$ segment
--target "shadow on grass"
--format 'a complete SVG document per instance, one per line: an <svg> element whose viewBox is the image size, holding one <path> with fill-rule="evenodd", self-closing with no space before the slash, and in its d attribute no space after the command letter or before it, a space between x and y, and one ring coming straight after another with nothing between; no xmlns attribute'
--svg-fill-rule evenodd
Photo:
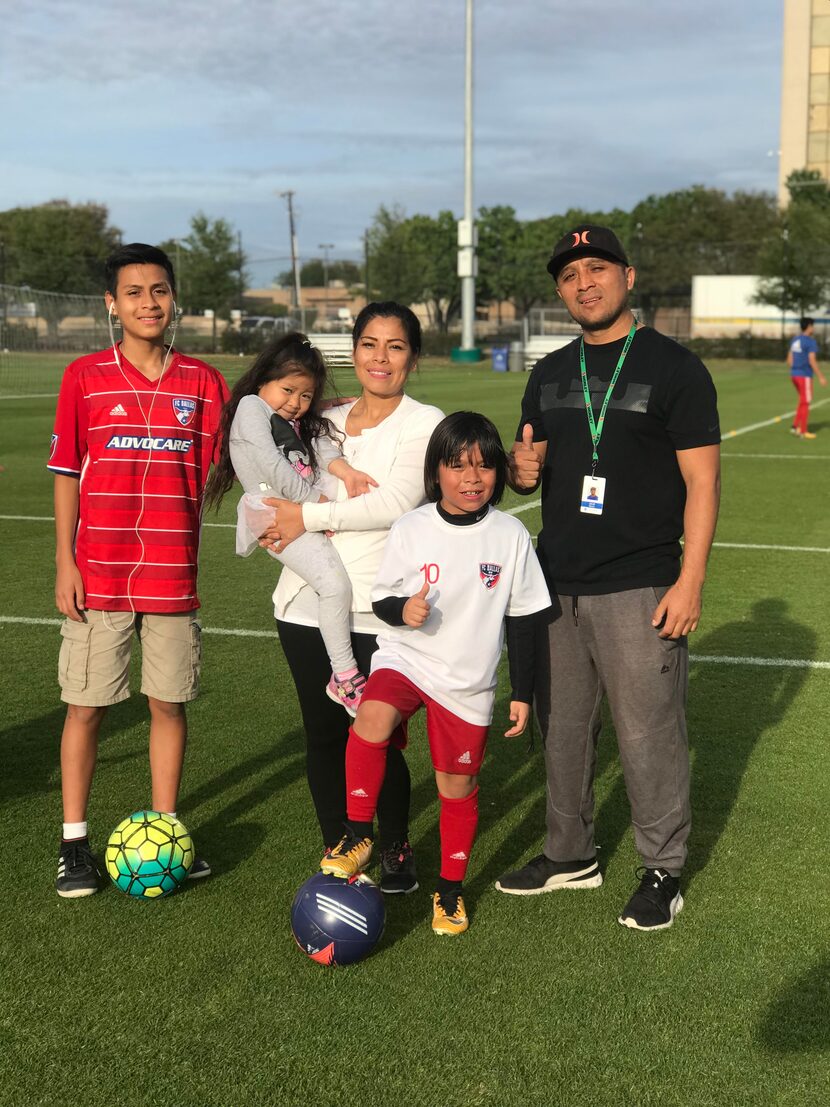
<svg viewBox="0 0 830 1107"><path fill-rule="evenodd" d="M36 718L30 719L0 731L0 755L4 769L0 777L0 806L23 798L45 794L55 788L60 761L60 743L67 706L62 704L54 710ZM148 720L147 706L143 697L136 696L110 708L103 722L99 746L99 758L110 764L132 759L136 754L111 754L108 745L113 739Z"/></svg>
<svg viewBox="0 0 830 1107"><path fill-rule="evenodd" d="M705 868L731 814L751 755L762 734L782 722L810 671L803 667L759 667L748 665L692 662L689 698L689 730L693 756L691 792L693 823L687 872L688 880ZM787 603L778 597L755 602L745 619L726 624L710 634L693 641L693 655L739 657L750 653L793 659L813 660L817 646L816 636L810 628L789 617ZM765 648L758 649L759 638L765 642Z"/></svg>
<svg viewBox="0 0 830 1107"><path fill-rule="evenodd" d="M802 667L764 667L701 663L691 666L689 728L693 753L692 790L693 827L687 873L690 878L705 867L731 815L751 753L765 730L775 727L784 717L810 671ZM499 762L506 762L507 771L493 774L494 765L488 765L483 774L480 833L485 833L522 803L528 806L519 821L489 856L469 885L474 898L505 871L519 866L528 854L541 851L545 830L545 774L543 757L535 755L528 760L523 750L506 744L498 752ZM757 639L765 636L770 657L813 659L816 653L816 636L809 628L789 617L787 604L777 597L755 602L745 619L728 624L693 642L692 652L697 655L738 656L758 652ZM609 714L605 709L597 756L596 780L605 783L603 798L596 812L596 829L600 866L604 869L619 847L630 825L630 810ZM488 805L488 797L496 800L494 808Z"/></svg>
<svg viewBox="0 0 830 1107"><path fill-rule="evenodd" d="M305 776L305 756L298 749L303 737L300 731L290 731L266 749L218 774L183 797L179 805L183 811L194 810L248 781L251 785L233 799L225 802L204 822L188 821L200 854L204 854L210 861L215 877L220 878L248 859L263 843L267 834L267 824L253 821L246 818L254 808L276 802L281 791L292 786ZM286 748L299 751L286 758ZM270 772L265 772L282 758L281 763Z"/></svg>
<svg viewBox="0 0 830 1107"><path fill-rule="evenodd" d="M830 1050L830 959L824 959L793 979L777 998L769 1006L756 1031L756 1038L767 1049L781 1054L820 1052Z"/></svg>

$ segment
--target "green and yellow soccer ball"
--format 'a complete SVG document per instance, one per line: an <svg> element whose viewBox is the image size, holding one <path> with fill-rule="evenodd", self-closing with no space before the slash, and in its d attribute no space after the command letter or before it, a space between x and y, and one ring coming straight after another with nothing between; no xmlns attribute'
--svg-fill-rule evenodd
<svg viewBox="0 0 830 1107"><path fill-rule="evenodd" d="M137 898L154 899L170 894L186 879L194 860L194 847L188 831L179 820L168 814L152 811L138 811L125 818L113 831L106 846L105 861L107 872L114 883L122 892Z"/></svg>

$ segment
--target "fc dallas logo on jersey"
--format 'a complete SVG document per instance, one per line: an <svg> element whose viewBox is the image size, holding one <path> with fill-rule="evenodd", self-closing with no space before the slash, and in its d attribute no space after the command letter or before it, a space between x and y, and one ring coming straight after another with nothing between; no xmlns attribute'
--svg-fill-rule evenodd
<svg viewBox="0 0 830 1107"><path fill-rule="evenodd" d="M499 581L502 567L494 563L480 563L480 578L487 589L493 589Z"/></svg>
<svg viewBox="0 0 830 1107"><path fill-rule="evenodd" d="M195 411L196 403L193 399L177 397L172 400L173 409L177 419L181 425L186 426L191 420Z"/></svg>

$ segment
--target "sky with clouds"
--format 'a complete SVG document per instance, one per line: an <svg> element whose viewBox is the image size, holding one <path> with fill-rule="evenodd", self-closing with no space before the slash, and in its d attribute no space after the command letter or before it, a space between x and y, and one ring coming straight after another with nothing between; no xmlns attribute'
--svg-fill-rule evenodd
<svg viewBox="0 0 830 1107"><path fill-rule="evenodd" d="M262 284L287 264L288 232L283 190L294 189L301 256L320 256L319 243L333 243L332 256L359 257L362 234L380 204L398 204L410 214L450 209L460 215L463 203L464 0L180 0L163 6L119 0L0 0L0 108L4 124L0 153L0 210L59 199L105 202L126 240L158 241L186 234L190 216L199 209L240 229L254 279ZM578 207L601 209L630 206L644 196L698 183L727 190L776 188L783 0L570 0L475 0L475 205L512 204L523 219Z"/></svg>

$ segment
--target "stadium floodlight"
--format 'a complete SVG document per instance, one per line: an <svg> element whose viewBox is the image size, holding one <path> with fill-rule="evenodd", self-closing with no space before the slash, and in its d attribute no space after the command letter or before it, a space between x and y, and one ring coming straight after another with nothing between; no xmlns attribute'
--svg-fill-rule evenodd
<svg viewBox="0 0 830 1107"><path fill-rule="evenodd" d="M477 232L475 225L473 207L473 0L466 0L465 91L464 218L458 222L458 274L461 286L461 317L462 329L460 346L452 350L452 359L458 361L481 361L481 352L475 345L474 329L475 311L475 280L477 273L477 258L476 254Z"/></svg>

